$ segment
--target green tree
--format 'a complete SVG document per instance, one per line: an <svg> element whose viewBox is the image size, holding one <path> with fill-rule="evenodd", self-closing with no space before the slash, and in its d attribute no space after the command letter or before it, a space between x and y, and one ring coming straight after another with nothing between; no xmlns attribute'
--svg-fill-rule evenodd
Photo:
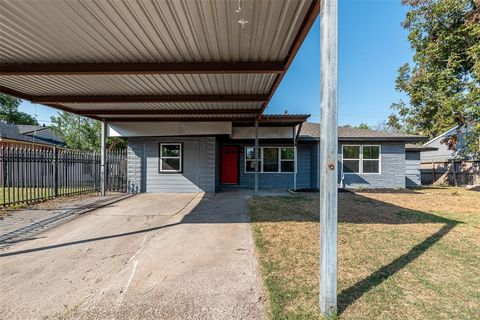
<svg viewBox="0 0 480 320"><path fill-rule="evenodd" d="M34 117L24 112L18 111L18 109L21 103L21 99L8 95L0 93L0 121L2 121L10 124L23 125L38 125L38 123Z"/></svg>
<svg viewBox="0 0 480 320"><path fill-rule="evenodd" d="M52 129L65 140L66 143L69 148L76 149L94 151L100 151L101 125L99 121L88 118L68 112L60 112L58 117L51 117L52 123ZM127 144L125 140L120 138L107 138L106 144L109 150L123 149L126 148Z"/></svg>
<svg viewBox="0 0 480 320"><path fill-rule="evenodd" d="M408 39L414 52L413 65L407 64L400 67L396 83L396 89L407 94L409 101L401 101L391 106L397 113L389 117L388 125L404 131L419 133L432 137L437 135L456 125L462 126L469 123L473 128L467 139L468 151L480 156L479 138L480 134L480 3L476 0L402 0L403 4L410 7L402 26L409 32Z"/></svg>
<svg viewBox="0 0 480 320"><path fill-rule="evenodd" d="M364 122L360 123L357 127L358 129L371 130L373 129L366 123L362 123Z"/></svg>
<svg viewBox="0 0 480 320"><path fill-rule="evenodd" d="M344 127L355 128L367 130L372 130L372 129L367 123L363 123L363 122L359 124L360 125L354 126L349 124L345 125L344 126Z"/></svg>

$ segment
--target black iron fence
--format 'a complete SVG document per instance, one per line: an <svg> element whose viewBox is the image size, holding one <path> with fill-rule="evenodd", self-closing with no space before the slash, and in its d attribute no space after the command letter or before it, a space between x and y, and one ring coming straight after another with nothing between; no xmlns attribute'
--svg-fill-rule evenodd
<svg viewBox="0 0 480 320"><path fill-rule="evenodd" d="M99 153L57 148L45 148L2 146L0 152L0 184L1 188L0 195L0 206L5 207L25 203L32 203L60 196L71 195L93 192L98 192L100 188L100 157ZM106 185L108 191L126 192L126 171L127 167L126 152L122 151L107 152Z"/></svg>

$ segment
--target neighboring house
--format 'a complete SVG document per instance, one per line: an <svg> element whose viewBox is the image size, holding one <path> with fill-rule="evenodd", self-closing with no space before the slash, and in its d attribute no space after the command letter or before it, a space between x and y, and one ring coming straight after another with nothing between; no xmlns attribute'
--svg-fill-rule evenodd
<svg viewBox="0 0 480 320"><path fill-rule="evenodd" d="M465 136L468 131L468 126L463 126L459 129L460 127L456 126L451 128L445 132L432 139L424 144L425 148L426 147L436 148L434 150L426 151L421 153L421 162L447 162L452 160L458 157L459 153L465 145ZM450 146L445 141L452 137L456 137L455 144Z"/></svg>
<svg viewBox="0 0 480 320"><path fill-rule="evenodd" d="M226 122L173 122L160 124L152 122L141 123L109 122L109 136L117 136L128 137L128 183L130 192L216 192L220 187L239 188L254 188L255 180L255 155L254 148L255 128L252 121ZM260 188L318 189L319 185L319 124L305 122L309 115L263 115L259 123L259 176L258 183ZM339 184L347 188L405 188L406 182L405 143L426 140L420 136L339 127Z"/></svg>
<svg viewBox="0 0 480 320"><path fill-rule="evenodd" d="M49 127L32 125L14 125L0 122L0 145L29 146L35 145L33 146L49 147L58 146L62 147L66 146L65 141L54 133Z"/></svg>

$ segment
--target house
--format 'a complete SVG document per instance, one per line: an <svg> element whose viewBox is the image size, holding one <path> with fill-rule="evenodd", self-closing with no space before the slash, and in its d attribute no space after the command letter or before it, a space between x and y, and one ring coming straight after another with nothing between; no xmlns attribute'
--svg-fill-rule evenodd
<svg viewBox="0 0 480 320"><path fill-rule="evenodd" d="M231 121L229 122L165 122L160 126L154 123L113 122L109 123L108 136L128 137L128 183L130 192L215 192L222 188L255 188L255 127L253 121ZM305 122L309 115L264 115L259 122L258 132L259 150L258 187L263 188L319 189L319 123ZM339 127L339 185L348 188L403 188L407 185L406 170L406 143L421 141L425 138L406 134L374 131Z"/></svg>
<svg viewBox="0 0 480 320"><path fill-rule="evenodd" d="M0 122L0 146L12 145L17 146L33 145L43 147L49 147L58 146L63 147L67 145L64 140L53 132L50 127L34 125L14 125Z"/></svg>
<svg viewBox="0 0 480 320"><path fill-rule="evenodd" d="M435 149L429 150L421 153L421 163L430 162L448 162L459 157L461 151L465 145L465 137L469 130L469 126L454 126L448 130L432 139L424 144L425 147L430 147Z"/></svg>
<svg viewBox="0 0 480 320"><path fill-rule="evenodd" d="M480 163L473 158L467 153L463 152L466 144L466 136L472 128L471 124L459 127L458 125L453 127L424 144L424 147L430 149L421 152L420 164L424 177L423 184L458 185L478 184L480 181Z"/></svg>

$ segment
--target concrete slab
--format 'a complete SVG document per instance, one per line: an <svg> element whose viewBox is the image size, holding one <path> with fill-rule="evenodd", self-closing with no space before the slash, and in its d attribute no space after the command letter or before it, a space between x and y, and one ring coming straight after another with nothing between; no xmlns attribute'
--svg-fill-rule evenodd
<svg viewBox="0 0 480 320"><path fill-rule="evenodd" d="M94 211L42 234L41 238L18 244L0 252L0 287L1 293L0 314L9 319L44 319L48 318L75 319L265 319L264 301L249 220L246 212L245 195L235 194L142 194Z"/></svg>
<svg viewBox="0 0 480 320"><path fill-rule="evenodd" d="M79 215L110 204L130 196L132 196L124 193L113 193L113 192L103 197L93 194L87 194L78 196L58 198L23 209L19 210L5 210L0 212L0 248L7 246L20 241L28 241L34 239L37 234L66 222L70 219L72 219Z"/></svg>

